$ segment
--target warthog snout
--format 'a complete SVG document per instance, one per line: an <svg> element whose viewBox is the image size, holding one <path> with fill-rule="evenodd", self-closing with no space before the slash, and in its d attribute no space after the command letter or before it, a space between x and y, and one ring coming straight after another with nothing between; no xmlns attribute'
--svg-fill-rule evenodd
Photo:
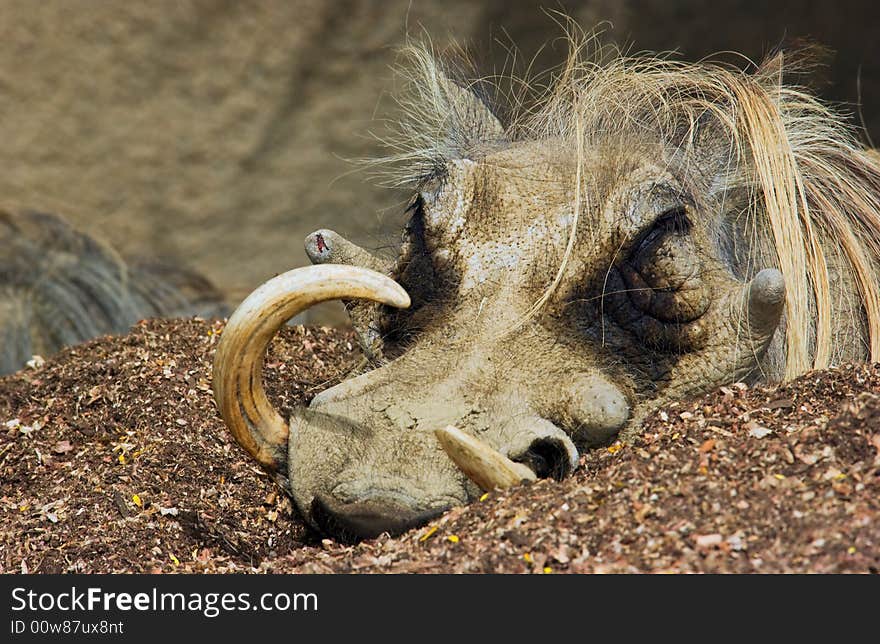
<svg viewBox="0 0 880 644"><path fill-rule="evenodd" d="M283 322L319 301L341 297L366 299L401 308L409 304L407 293L395 282L370 270L337 265L297 269L271 280L248 298L229 320L215 362L215 390L222 414L240 443L279 479L314 526L343 540L375 536L384 531L397 532L418 524L452 506L467 503L488 490L542 477L564 478L578 466L578 452L569 434L537 411L547 406L547 391L530 388L523 378L530 370L520 369L521 377L495 381L493 363L509 360L509 341L467 350L453 337L410 350L389 363L322 392L305 408L296 410L285 423L266 401L261 382L262 363L266 345ZM567 408L567 415L581 415L583 432L593 428L599 441L608 438L626 422L629 408L621 392L602 377L594 374L571 386L560 382L557 404Z"/></svg>

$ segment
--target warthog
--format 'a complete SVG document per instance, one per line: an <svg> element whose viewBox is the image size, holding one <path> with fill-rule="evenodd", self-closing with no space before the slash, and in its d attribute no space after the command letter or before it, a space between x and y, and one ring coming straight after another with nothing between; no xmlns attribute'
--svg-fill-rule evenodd
<svg viewBox="0 0 880 644"><path fill-rule="evenodd" d="M305 240L313 265L275 277L250 295L229 320L216 354L213 387L221 414L241 445L277 479L311 526L345 541L407 529L492 488L538 477L564 478L578 466L579 450L634 436L645 413L659 404L733 382L784 379L845 360L880 359L880 164L836 114L804 90L785 83L781 54L749 73L711 62L692 64L649 57L587 62L577 48L538 106L501 122L478 92L478 84L463 82L425 48L410 48L408 119L396 144L399 176L414 187L400 257L389 263L326 229ZM281 324L310 305L331 298L345 301L374 368L323 392L284 421L268 401L260 381L265 347Z"/></svg>
<svg viewBox="0 0 880 644"><path fill-rule="evenodd" d="M29 212L15 213L0 211L0 375L18 370L35 354L47 356L66 346L105 334L124 332L136 321L148 317L194 315L221 316L225 309L221 296L208 281L193 272L151 261L125 263L111 248L76 230L57 215Z"/></svg>

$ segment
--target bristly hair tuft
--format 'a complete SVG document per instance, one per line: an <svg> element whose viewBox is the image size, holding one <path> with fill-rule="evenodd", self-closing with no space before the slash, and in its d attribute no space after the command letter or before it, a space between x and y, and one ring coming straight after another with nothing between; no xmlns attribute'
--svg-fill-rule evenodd
<svg viewBox="0 0 880 644"><path fill-rule="evenodd" d="M579 150L592 149L606 140L659 143L686 155L704 145L710 133L729 161L717 190L744 186L751 194L745 228L751 231L750 270L778 266L787 284L783 377L791 378L809 369L826 367L840 357L833 350L839 333L863 337L865 353L873 360L880 359L880 157L860 144L852 127L836 112L790 80L793 72L803 72L810 57L777 53L747 71L720 62L706 61L691 63L656 55L625 56L581 32L570 22L566 25L570 54L545 87L531 87L542 95L536 102L513 97L506 126L476 107L489 105L485 88L498 87L497 78L466 82L456 66L441 61L431 45L409 43L403 50L401 109L403 116L384 140L391 154L375 163L385 168L387 184L415 186L443 172L450 159L479 156L514 141L552 140L575 161ZM841 304L833 289L849 288L855 292L862 312L855 314ZM528 91L529 82L509 82Z"/></svg>

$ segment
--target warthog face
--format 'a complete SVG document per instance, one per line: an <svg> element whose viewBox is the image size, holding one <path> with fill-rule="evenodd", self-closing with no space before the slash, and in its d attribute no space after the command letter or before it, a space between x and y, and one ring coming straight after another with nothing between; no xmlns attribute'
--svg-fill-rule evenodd
<svg viewBox="0 0 880 644"><path fill-rule="evenodd" d="M342 540L404 530L490 489L537 477L565 477L578 466L578 450L633 434L645 412L661 402L734 381L782 374L794 354L782 324L790 262L781 260L767 223L768 197L754 173L762 155L738 149L737 129L725 128L723 97L702 96L701 110L686 109L679 94L692 87L652 85L654 95L638 95L639 104L583 104L588 89L568 101L565 127L531 136L514 137L470 91L450 81L424 56L423 70L446 124L446 141L424 156L400 256L389 265L326 229L308 236L305 247L316 266L293 270L261 286L230 318L215 360L214 387L222 415L244 447L274 474L312 525ZM343 298L374 368L325 391L285 422L269 405L261 386L262 356L278 326L313 303ZM849 333L856 340L841 351L862 351L863 317ZM842 281L840 305L862 296L851 282ZM659 114L663 99L680 101L676 113ZM614 121L615 109L634 122Z"/></svg>

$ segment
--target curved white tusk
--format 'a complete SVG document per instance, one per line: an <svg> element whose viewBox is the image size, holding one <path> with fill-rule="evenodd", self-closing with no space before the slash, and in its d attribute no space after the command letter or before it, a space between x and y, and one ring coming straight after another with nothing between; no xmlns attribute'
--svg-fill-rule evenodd
<svg viewBox="0 0 880 644"><path fill-rule="evenodd" d="M513 461L485 443L451 425L434 432L444 450L455 464L477 485L485 491L510 487L520 484L524 480L533 481L537 478L534 472L525 465Z"/></svg>
<svg viewBox="0 0 880 644"><path fill-rule="evenodd" d="M259 462L273 472L283 465L289 430L288 426L267 399L262 382L263 364L267 346L280 327L297 314L320 302L337 299L367 299L400 308L407 308L411 302L405 290L392 279L371 270L344 265L325 264L294 269L267 281L247 297L228 320L216 352L213 365L213 391L221 416L239 443Z"/></svg>

